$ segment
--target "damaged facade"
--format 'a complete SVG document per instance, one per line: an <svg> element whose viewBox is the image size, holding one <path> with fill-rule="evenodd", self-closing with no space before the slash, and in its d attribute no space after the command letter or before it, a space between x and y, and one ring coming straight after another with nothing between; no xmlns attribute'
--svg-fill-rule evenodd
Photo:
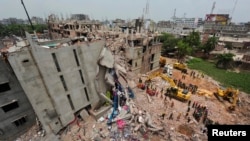
<svg viewBox="0 0 250 141"><path fill-rule="evenodd" d="M53 39L71 37L69 38L83 37L85 40L90 41L95 38L97 39L101 37L104 37L108 43L110 47L115 49L115 51L119 47L124 49L125 53L125 57L129 63L130 71L138 73L146 73L152 70L159 68L159 60L161 53L161 49L162 43L160 43L159 38L160 34L149 32L144 26L144 22L140 19L136 19L131 22L126 23L121 20L115 20L114 25L110 28L100 24L99 22L87 20L70 22L66 21L59 21L54 18L50 15L49 22L49 26L51 33Z"/></svg>
<svg viewBox="0 0 250 141"><path fill-rule="evenodd" d="M144 38L142 34L133 34L128 36L128 42L130 46L129 48L125 48L126 58L129 59L130 59L129 62L131 71L137 73L146 73L155 69L158 69L159 67L159 60L161 53L161 48L162 44L159 42L158 35L151 34L150 36L145 37Z"/></svg>
<svg viewBox="0 0 250 141"><path fill-rule="evenodd" d="M159 68L159 61L161 50L161 44L158 39L159 34L148 32L143 32L142 27L135 27L137 26L118 28L118 32L112 29L101 27L99 23L85 21L63 22L57 20L50 17L49 24L50 34L54 40L50 40L42 42L34 41L31 35L26 33L27 42L19 50L8 52L8 60L16 76L28 98L34 110L46 133L52 133L57 134L61 130L80 117L84 119L89 113L98 118L104 113L111 108L111 106L98 110L106 102L114 104L113 100L106 96L107 92L111 92L114 88L118 89L122 85L118 81L122 76L127 86L126 74L128 70L137 73L144 73Z"/></svg>
<svg viewBox="0 0 250 141"><path fill-rule="evenodd" d="M93 108L99 104L101 100L98 92L102 93L106 93L108 86L105 82L104 76L106 72L106 67L100 66L98 64L99 55L103 49L104 41L100 40L88 44L86 43L79 44L74 40L67 39L55 41L51 41L38 44L38 43L32 41L31 36L27 34L27 38L30 45L22 48L18 51L10 53L9 52L8 59L14 71L33 107L43 127L47 133L57 133L75 119L76 115L79 115L82 109L87 108ZM50 46L55 44L58 46ZM106 57L100 58L105 59Z"/></svg>
<svg viewBox="0 0 250 141"><path fill-rule="evenodd" d="M100 30L101 26L101 23L98 21L93 20L89 20L88 18L85 19L81 18L77 18L77 19L82 19L84 20L75 20L76 18L70 19L72 20L60 20L55 17L55 15L50 15L48 21L48 25L50 33L50 37L51 35L52 39L56 39L67 38L84 36L87 37L87 36L90 37L89 33L94 32L97 30ZM74 15L74 17L76 16L78 15Z"/></svg>
<svg viewBox="0 0 250 141"><path fill-rule="evenodd" d="M0 109L0 140L12 140L24 133L33 125L35 124L35 114L32 107L23 90L14 73L7 60L5 60L5 56L1 55L0 56Z"/></svg>

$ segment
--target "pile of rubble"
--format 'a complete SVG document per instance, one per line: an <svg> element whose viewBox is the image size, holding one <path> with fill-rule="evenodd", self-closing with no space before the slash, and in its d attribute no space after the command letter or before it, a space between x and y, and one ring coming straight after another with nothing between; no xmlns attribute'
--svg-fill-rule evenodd
<svg viewBox="0 0 250 141"><path fill-rule="evenodd" d="M193 94L189 102L184 102L165 96L161 90L169 86L169 84L159 77L154 78L152 82L158 94L151 96L148 95L145 90L140 89L135 86L143 75L139 74L138 75L128 72L126 76L126 81L116 86L113 90L113 95L117 94L119 101L115 102L117 98L112 98L114 103L112 109L105 115L98 119L94 119L90 115L89 120L79 122L85 126L72 125L71 130L66 133L61 135L61 140L85 140L106 141L131 140L135 141L144 140L159 140L182 141L194 140L193 141L207 140L207 131L206 124L250 124L249 116L250 117L249 113L250 99L248 95L241 94L241 108L237 108L232 114L225 109L230 103L221 103L212 95L207 96L199 94ZM201 89L207 90L207 92L214 92L218 86L218 83L207 76L196 78L195 79L187 75L184 80L180 71L174 69L173 73L173 77L186 83L191 83L196 85ZM196 118L198 114L200 118ZM84 129L84 135L82 133Z"/></svg>
<svg viewBox="0 0 250 141"><path fill-rule="evenodd" d="M37 118L36 123L37 124L35 124L24 134L15 140L18 141L38 141L43 139L46 135L46 134L45 130L43 130L41 125L39 121L38 120Z"/></svg>

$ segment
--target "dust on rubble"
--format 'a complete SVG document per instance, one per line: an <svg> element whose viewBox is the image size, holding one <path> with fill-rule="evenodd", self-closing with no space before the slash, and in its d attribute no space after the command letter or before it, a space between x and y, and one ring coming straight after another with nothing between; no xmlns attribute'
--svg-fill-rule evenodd
<svg viewBox="0 0 250 141"><path fill-rule="evenodd" d="M133 130L138 127L138 123L134 122L130 123L128 120L124 120L126 124L121 130L115 122L110 126L107 125L107 117L110 112L103 116L103 120L95 119L91 116L85 121L80 119L77 123L73 123L61 132L60 135L62 141L90 141L88 140L103 141L130 140L139 141L139 140L162 141L166 140L175 141L202 140L207 140L207 130L204 121L205 117L204 113L206 113L207 121L214 124L250 124L250 96L242 92L239 94L240 102L237 106L235 111L229 112L227 109L230 103L226 101L220 102L213 94L219 86L219 83L215 81L211 78L199 72L194 70L188 70L188 72L194 71L201 76L195 77L195 78L186 73L185 79L183 79L181 71L173 69L173 78L179 80L188 85L190 84L197 85L199 89L203 89L212 93L210 96L194 94L191 97L190 102L184 102L168 97L161 93L162 88L164 89L170 85L159 77L153 78L153 83L159 94L149 97L146 93L146 91L136 87L139 77L144 76L140 74L134 74L130 72L127 78L133 87L132 87L135 94L134 103L135 107L141 111L147 111L151 116L152 124L163 127L163 129L155 132L147 130L143 130L143 126L137 131ZM202 114L198 117L193 115L199 115L200 112Z"/></svg>
<svg viewBox="0 0 250 141"><path fill-rule="evenodd" d="M233 112L228 112L227 107L231 104L228 102L220 102L212 95L208 96L193 94L189 104L186 102L182 102L172 98L166 97L162 94L160 92L162 88L165 88L169 85L159 77L154 78L153 82L159 95L150 96L151 102L149 102L148 97L145 91L136 87L139 77L144 76L140 74L137 75L131 74L128 79L134 84L135 99L134 100L135 105L141 110L150 113L154 124L162 126L165 129L162 131L142 133L139 129L137 133L133 133L133 128L128 128L135 126L127 122L128 126L125 131L117 128L115 124L112 125L112 129L109 129L105 120L101 122L93 119L88 121L83 121L89 125L85 127L85 135L80 134L85 137L84 139L79 137L79 133L83 129L71 130L61 136L63 140L101 140L126 140L149 140L153 141L158 140L182 141L193 140L207 140L207 130L204 121L204 115L202 115L198 121L193 115L197 111L197 107L206 107L207 111L207 116L211 122L218 124L250 124L250 99L248 95L243 93L240 94L241 102ZM194 78L187 74L184 80L182 77L182 73L178 70L173 70L173 78L181 81L187 84L191 83L208 92L214 93L219 86L218 83L208 76ZM70 128L76 128L75 125ZM201 72L195 71L197 74ZM125 137L130 136L130 139Z"/></svg>

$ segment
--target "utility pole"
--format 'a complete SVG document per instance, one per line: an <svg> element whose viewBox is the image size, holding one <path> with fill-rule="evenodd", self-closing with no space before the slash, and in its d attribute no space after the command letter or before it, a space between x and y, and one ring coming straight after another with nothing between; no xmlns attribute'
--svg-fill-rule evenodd
<svg viewBox="0 0 250 141"><path fill-rule="evenodd" d="M33 31L34 31L34 27L31 21L27 11L23 2L23 0L21 0L21 2L24 8L29 21L31 25Z"/></svg>

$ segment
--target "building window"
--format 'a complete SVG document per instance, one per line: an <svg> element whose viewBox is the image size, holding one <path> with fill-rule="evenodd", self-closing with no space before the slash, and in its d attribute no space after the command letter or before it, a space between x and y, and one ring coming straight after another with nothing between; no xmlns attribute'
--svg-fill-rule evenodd
<svg viewBox="0 0 250 141"><path fill-rule="evenodd" d="M18 103L15 99L14 101L10 102L12 103L6 104L3 106L1 106L1 107L5 113L9 111L13 110L19 107Z"/></svg>
<svg viewBox="0 0 250 141"><path fill-rule="evenodd" d="M153 62L150 66L150 70L153 70Z"/></svg>
<svg viewBox="0 0 250 141"><path fill-rule="evenodd" d="M0 92L4 92L10 90L10 87L8 82L6 83L0 84Z"/></svg>
<svg viewBox="0 0 250 141"><path fill-rule="evenodd" d="M58 72L62 72L61 71L57 58L55 53L52 53L52 56L55 64Z"/></svg>
<svg viewBox="0 0 250 141"><path fill-rule="evenodd" d="M26 59L21 62L25 63L30 62L28 61L30 60Z"/></svg>
<svg viewBox="0 0 250 141"><path fill-rule="evenodd" d="M151 57L151 61L154 61L154 58L155 54L152 54Z"/></svg>
<svg viewBox="0 0 250 141"><path fill-rule="evenodd" d="M146 50L146 46L143 46L143 54Z"/></svg>
<svg viewBox="0 0 250 141"><path fill-rule="evenodd" d="M65 90L66 92L68 89L66 83L63 76L61 75L60 74L60 79L62 83Z"/></svg>
<svg viewBox="0 0 250 141"><path fill-rule="evenodd" d="M135 62L135 67L137 67L137 62Z"/></svg>
<svg viewBox="0 0 250 141"><path fill-rule="evenodd" d="M83 75L81 70L79 70L79 75L80 73L81 80L83 84L85 83L84 80Z"/></svg>
<svg viewBox="0 0 250 141"><path fill-rule="evenodd" d="M76 61L77 66L80 66L79 62L76 51L77 50L73 49L74 56Z"/></svg>
<svg viewBox="0 0 250 141"><path fill-rule="evenodd" d="M74 106L70 95L68 93L67 97L70 104L72 110L74 110Z"/></svg>
<svg viewBox="0 0 250 141"><path fill-rule="evenodd" d="M12 122L13 123L14 123L16 127L18 127L22 125L27 122L27 118L26 120L27 117L25 116L23 117L22 117Z"/></svg>
<svg viewBox="0 0 250 141"><path fill-rule="evenodd" d="M88 102L89 100L89 98L86 87L84 89Z"/></svg>

